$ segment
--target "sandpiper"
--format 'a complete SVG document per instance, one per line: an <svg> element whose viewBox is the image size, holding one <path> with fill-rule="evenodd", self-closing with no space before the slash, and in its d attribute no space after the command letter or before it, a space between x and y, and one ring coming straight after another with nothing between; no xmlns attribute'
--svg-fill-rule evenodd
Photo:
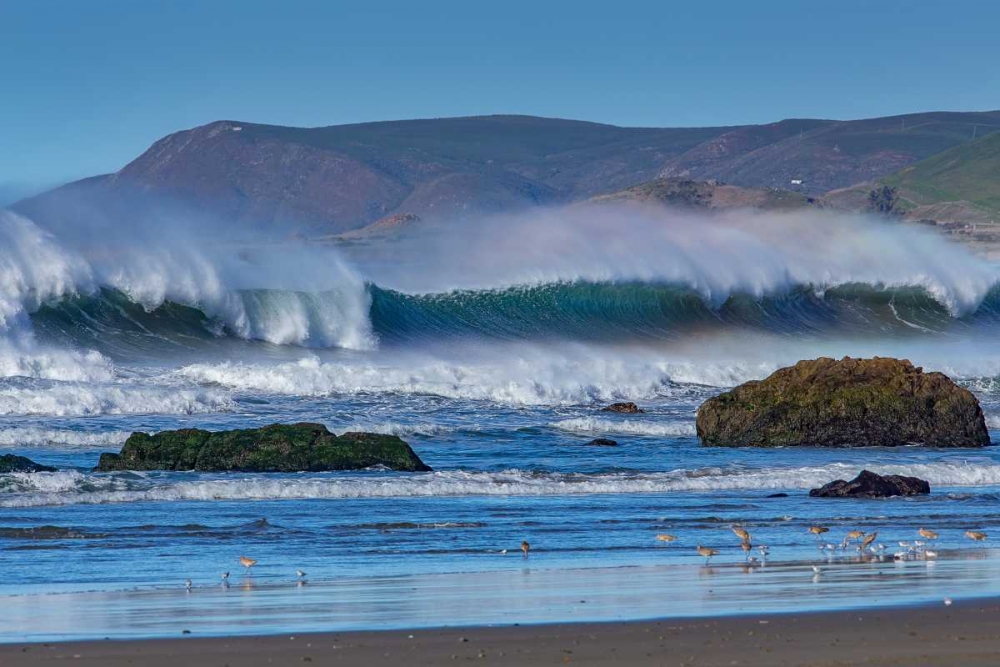
<svg viewBox="0 0 1000 667"><path fill-rule="evenodd" d="M829 528L822 526L815 525L808 528L808 532L818 537L825 533L829 532Z"/></svg>
<svg viewBox="0 0 1000 667"><path fill-rule="evenodd" d="M985 532L975 531L965 531L965 536L974 541L981 542L985 542L988 536Z"/></svg>
<svg viewBox="0 0 1000 667"><path fill-rule="evenodd" d="M524 557L527 558L530 550L531 546L529 542L525 540L526 541L522 541L520 548L521 548Z"/></svg>
<svg viewBox="0 0 1000 667"><path fill-rule="evenodd" d="M656 540L664 542L672 542L676 540L676 536L669 534L656 534Z"/></svg>
<svg viewBox="0 0 1000 667"><path fill-rule="evenodd" d="M300 569L296 569L296 574L299 579L303 579L306 575L306 573Z"/></svg>
<svg viewBox="0 0 1000 667"><path fill-rule="evenodd" d="M847 541L854 541L862 538L866 535L865 531L857 530L852 530L847 533L846 538Z"/></svg>
<svg viewBox="0 0 1000 667"><path fill-rule="evenodd" d="M742 542L750 542L751 538L750 534L743 528L737 525L732 525L731 529L736 536L739 537Z"/></svg>
<svg viewBox="0 0 1000 667"><path fill-rule="evenodd" d="M711 558L719 553L718 550L711 548L698 545L696 549L697 549L698 554L706 558L706 566Z"/></svg>
<svg viewBox="0 0 1000 667"><path fill-rule="evenodd" d="M249 573L252 567L257 564L257 560L244 556L240 556L239 559L240 564L244 567L246 572Z"/></svg>
<svg viewBox="0 0 1000 667"><path fill-rule="evenodd" d="M860 547L861 551L867 548L877 539L878 532L873 532L864 537L861 543Z"/></svg>
<svg viewBox="0 0 1000 667"><path fill-rule="evenodd" d="M918 534L922 537L927 540L936 540L939 536L937 532L923 528L919 528Z"/></svg>
<svg viewBox="0 0 1000 667"><path fill-rule="evenodd" d="M186 579L185 584L185 588L190 591L192 587L192 580L190 579Z"/></svg>
<svg viewBox="0 0 1000 667"><path fill-rule="evenodd" d="M231 572L227 571L223 573L222 572L221 578L223 582L227 582L229 578Z"/></svg>

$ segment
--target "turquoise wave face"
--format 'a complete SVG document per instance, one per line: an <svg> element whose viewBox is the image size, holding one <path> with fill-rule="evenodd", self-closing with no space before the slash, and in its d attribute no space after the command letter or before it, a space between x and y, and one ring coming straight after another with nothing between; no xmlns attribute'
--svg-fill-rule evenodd
<svg viewBox="0 0 1000 667"><path fill-rule="evenodd" d="M732 295L716 307L690 289L663 284L567 282L524 287L414 295L368 285L370 304L365 328L380 345L396 345L453 339L608 341L674 340L706 333L747 331L780 335L793 334L860 337L969 335L991 332L1000 322L1000 288L995 287L974 313L957 318L921 287L890 288L863 284L845 285L819 292L810 286L800 286L783 294L760 297L746 294ZM225 323L192 306L169 302L148 310L119 291L104 289L91 296L78 296L43 305L31 315L34 330L43 339L104 350L140 352L179 346L199 346L228 336L275 341L253 332L264 330L267 313L283 313L289 303L306 307L305 333L294 341L313 347L337 347L337 339L308 333L310 322L320 321L326 326L336 326L337 300L329 295L270 290L241 292L251 321L246 332L236 333Z"/></svg>

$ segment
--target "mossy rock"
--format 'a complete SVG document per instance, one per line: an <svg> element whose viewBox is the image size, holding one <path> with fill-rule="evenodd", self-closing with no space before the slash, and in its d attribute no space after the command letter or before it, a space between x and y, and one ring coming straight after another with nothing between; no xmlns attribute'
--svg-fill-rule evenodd
<svg viewBox="0 0 1000 667"><path fill-rule="evenodd" d="M779 370L764 380L748 382L703 403L697 414L697 434L704 445L770 447L803 445L837 447L921 445L937 447L981 447L991 444L982 410L974 395L939 372L926 373L906 360L887 358L857 359L846 357L840 360L825 358L804 361Z"/></svg>
<svg viewBox="0 0 1000 667"><path fill-rule="evenodd" d="M197 429L184 429L153 434L133 433L124 444L119 454L105 453L101 455L96 471L134 470L138 471L161 470L214 472L310 472L358 470L380 465L398 471L430 471L404 440L396 436L366 433L346 433L338 437L321 424L299 423L290 425L274 424L263 428L214 432Z"/></svg>
<svg viewBox="0 0 1000 667"><path fill-rule="evenodd" d="M5 455L0 455L0 473L24 473L47 472L55 472L57 468L41 465L25 457L9 454Z"/></svg>

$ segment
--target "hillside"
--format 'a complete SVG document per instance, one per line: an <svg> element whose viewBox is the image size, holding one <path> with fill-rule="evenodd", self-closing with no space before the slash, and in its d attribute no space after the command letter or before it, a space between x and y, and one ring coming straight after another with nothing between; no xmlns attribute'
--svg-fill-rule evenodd
<svg viewBox="0 0 1000 667"><path fill-rule="evenodd" d="M896 187L901 198L912 208L941 207L945 205L968 207L990 214L1000 214L1000 133L995 133L950 149L906 168L883 179L884 183Z"/></svg>
<svg viewBox="0 0 1000 667"><path fill-rule="evenodd" d="M720 210L743 208L778 211L799 209L815 205L815 199L804 194L787 190L770 188L747 188L720 183L716 181L697 181L673 178L661 178L613 193L597 196L587 201L594 204L627 202L640 203L656 203L670 206Z"/></svg>
<svg viewBox="0 0 1000 667"><path fill-rule="evenodd" d="M661 178L706 181L716 179L734 186L761 189L794 189L809 196L877 179L969 140L976 125L981 136L1000 128L1000 112L964 113L943 112L856 121L790 120L755 126L704 128L627 128L588 122L520 116L494 116L382 122L298 129L225 120L168 135L116 173L80 181L15 204L15 208L50 226L116 226L123 219L169 221L175 214L211 216L241 228L317 236L344 233L393 215L415 215L425 218L463 217L548 204L579 201Z"/></svg>

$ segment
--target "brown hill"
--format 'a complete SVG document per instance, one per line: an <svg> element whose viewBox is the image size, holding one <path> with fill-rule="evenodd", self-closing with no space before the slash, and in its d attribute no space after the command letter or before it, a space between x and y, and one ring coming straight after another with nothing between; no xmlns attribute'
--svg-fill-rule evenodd
<svg viewBox="0 0 1000 667"><path fill-rule="evenodd" d="M979 137L1000 128L1000 112L934 113L856 121L792 120L757 126L703 128L626 128L587 122L519 116L494 116L383 122L315 128L295 128L223 121L168 135L115 174L86 179L18 203L15 208L50 226L117 225L171 208L211 215L243 227L319 236L346 232L399 212L437 218L516 210L523 207L582 200L664 177L691 181L716 179L742 188L792 190L811 195L877 178L968 140L977 125ZM722 201L727 191L717 187L713 198ZM748 194L734 191L728 193L739 200ZM757 193L767 206L773 197Z"/></svg>

